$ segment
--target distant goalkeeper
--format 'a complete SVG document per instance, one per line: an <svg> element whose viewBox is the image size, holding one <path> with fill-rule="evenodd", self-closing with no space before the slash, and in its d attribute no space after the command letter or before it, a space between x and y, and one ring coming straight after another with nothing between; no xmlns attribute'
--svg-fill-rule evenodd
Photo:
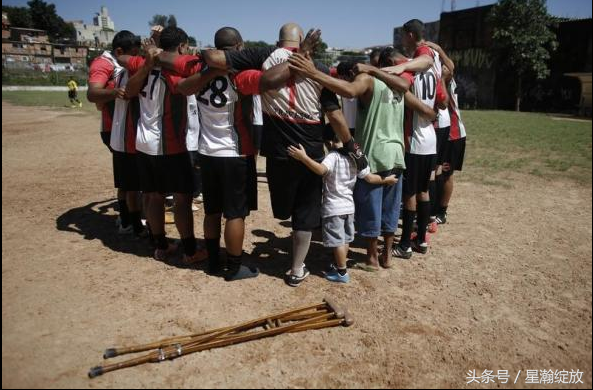
<svg viewBox="0 0 593 390"><path fill-rule="evenodd" d="M70 101L72 105L70 106L73 108L78 107L82 107L82 102L78 99L77 94L77 90L78 86L75 80L74 81L74 76L70 76L70 79L67 84L68 88L68 96Z"/></svg>

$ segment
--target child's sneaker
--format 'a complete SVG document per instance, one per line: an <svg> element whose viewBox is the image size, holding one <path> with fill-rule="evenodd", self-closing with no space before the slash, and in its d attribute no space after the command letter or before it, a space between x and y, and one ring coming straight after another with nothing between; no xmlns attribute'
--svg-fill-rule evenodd
<svg viewBox="0 0 593 390"><path fill-rule="evenodd" d="M348 273L341 275L338 270L333 270L327 273L326 272L325 277L328 281L340 283L349 283L350 281L350 277Z"/></svg>

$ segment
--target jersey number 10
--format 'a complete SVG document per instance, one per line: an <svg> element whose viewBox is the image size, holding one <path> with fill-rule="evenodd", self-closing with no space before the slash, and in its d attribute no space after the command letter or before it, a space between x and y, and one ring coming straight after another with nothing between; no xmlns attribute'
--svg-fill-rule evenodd
<svg viewBox="0 0 593 390"><path fill-rule="evenodd" d="M434 73L421 73L420 76L422 84L422 100L424 101L428 99L430 100L434 99L436 92L436 79Z"/></svg>

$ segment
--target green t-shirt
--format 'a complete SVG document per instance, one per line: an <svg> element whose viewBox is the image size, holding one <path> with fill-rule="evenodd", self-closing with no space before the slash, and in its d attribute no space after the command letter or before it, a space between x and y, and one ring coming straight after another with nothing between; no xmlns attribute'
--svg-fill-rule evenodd
<svg viewBox="0 0 593 390"><path fill-rule="evenodd" d="M376 173L390 170L394 168L405 169L404 155L405 151L403 126L404 122L404 101L403 94L392 90L383 82L375 78L373 96L369 106L365 108L359 99L358 103L355 136L368 160L371 172Z"/></svg>

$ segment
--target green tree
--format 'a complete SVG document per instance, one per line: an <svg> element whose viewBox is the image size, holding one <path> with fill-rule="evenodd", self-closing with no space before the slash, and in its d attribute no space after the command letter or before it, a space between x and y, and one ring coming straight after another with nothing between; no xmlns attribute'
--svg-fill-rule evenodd
<svg viewBox="0 0 593 390"><path fill-rule="evenodd" d="M329 55L326 51L328 47L328 45L320 38L319 44L315 47L313 54L313 58L318 61L326 65L327 66L331 66L333 61L333 56Z"/></svg>
<svg viewBox="0 0 593 390"><path fill-rule="evenodd" d="M27 7L20 7L6 6L2 5L2 12L6 12L12 27L33 28L33 24L29 10Z"/></svg>
<svg viewBox="0 0 593 390"><path fill-rule="evenodd" d="M157 25L165 27L177 27L177 21L175 16L171 15L167 16L168 15L155 14L152 18L148 23L150 27L157 26Z"/></svg>
<svg viewBox="0 0 593 390"><path fill-rule="evenodd" d="M31 0L26 4L28 4L32 22L34 28L44 30L46 30L51 40L54 41L65 39L75 39L75 29L71 23L67 23L56 13L55 4L48 4L41 0Z"/></svg>
<svg viewBox="0 0 593 390"><path fill-rule="evenodd" d="M166 27L168 18L166 17L168 16L164 15L157 14L153 16L151 21L148 22L149 26L152 27L157 26L161 26Z"/></svg>
<svg viewBox="0 0 593 390"><path fill-rule="evenodd" d="M177 21L175 16L170 14L167 23L167 27L177 27Z"/></svg>
<svg viewBox="0 0 593 390"><path fill-rule="evenodd" d="M551 29L554 25L554 20L548 13L545 0L500 0L493 8L489 17L493 25L494 54L500 62L510 66L511 74L516 76L516 100L515 107L516 111L520 111L523 80L529 76L534 76L538 79L545 79L550 73L547 63L552 53L557 47L556 35Z"/></svg>
<svg viewBox="0 0 593 390"><path fill-rule="evenodd" d="M195 47L197 46L197 39L193 36L189 36L188 41L190 46Z"/></svg>
<svg viewBox="0 0 593 390"><path fill-rule="evenodd" d="M244 41L244 44L245 48L258 47L266 47L273 46L264 41L252 41L246 40L248 41Z"/></svg>

